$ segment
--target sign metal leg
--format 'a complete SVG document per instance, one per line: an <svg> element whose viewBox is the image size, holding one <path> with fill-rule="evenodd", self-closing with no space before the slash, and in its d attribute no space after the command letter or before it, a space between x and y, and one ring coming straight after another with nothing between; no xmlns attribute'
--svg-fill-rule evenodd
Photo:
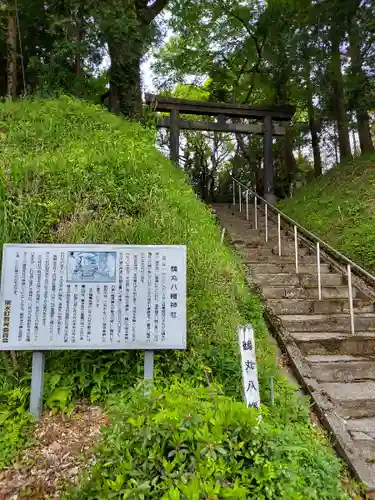
<svg viewBox="0 0 375 500"><path fill-rule="evenodd" d="M30 406L30 413L34 415L39 421L42 413L43 397L44 379L45 357L45 353L42 351L34 351L32 358L32 378L31 383Z"/></svg>
<svg viewBox="0 0 375 500"><path fill-rule="evenodd" d="M145 351L144 352L144 377L146 384L146 386L145 395L149 394L151 385L154 377L154 351L152 350L147 350Z"/></svg>

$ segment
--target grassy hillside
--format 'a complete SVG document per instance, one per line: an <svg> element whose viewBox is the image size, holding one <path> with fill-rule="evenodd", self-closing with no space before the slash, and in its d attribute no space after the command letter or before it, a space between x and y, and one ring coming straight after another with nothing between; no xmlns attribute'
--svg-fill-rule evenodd
<svg viewBox="0 0 375 500"><path fill-rule="evenodd" d="M140 390L123 390L134 387L142 376L142 354L131 352L74 352L50 353L46 363L45 404L57 410L67 410L81 397L103 404L108 398L112 424L105 430L93 473L69 498L165 498L174 499L213 498L347 498L340 485L340 464L321 435L308 422L308 403L277 375L274 354L268 343L259 300L246 289L241 271L229 249L220 245L220 233L206 207L198 201L180 172L153 147L153 132L108 113L97 107L64 97L54 101L30 101L0 104L0 167L1 181L0 204L0 242L186 244L188 249L188 349L184 352L165 352L156 356L157 381L154 394L145 400ZM30 355L19 353L16 362L7 356L0 368L0 466L8 462L26 440ZM252 321L256 332L264 420L258 425L256 409L246 409L241 401L240 368L237 357L236 326ZM274 406L267 406L270 375L276 376L276 400Z"/></svg>
<svg viewBox="0 0 375 500"><path fill-rule="evenodd" d="M296 192L293 199L280 202L279 207L294 219L370 272L375 273L375 155L364 158L358 159L330 170L326 175L314 180Z"/></svg>

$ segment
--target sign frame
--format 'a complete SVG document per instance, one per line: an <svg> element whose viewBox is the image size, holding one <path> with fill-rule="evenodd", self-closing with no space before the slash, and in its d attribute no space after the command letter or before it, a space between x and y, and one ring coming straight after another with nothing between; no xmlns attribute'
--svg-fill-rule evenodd
<svg viewBox="0 0 375 500"><path fill-rule="evenodd" d="M78 244L5 244L3 250L3 262L1 276L0 299L0 351L12 350L29 351L40 350L38 351L61 350L182 350L186 349L187 345L186 294L186 245L136 245ZM94 343L77 342L73 344L69 342L65 343L61 342L57 345L37 343L30 342L17 345L17 343L10 344L3 342L4 309L5 265L5 254L8 248L31 249L48 249L77 252L84 251L101 253L122 252L147 253L147 251L156 252L157 250L166 251L170 253L174 250L182 252L183 268L181 275L184 279L179 284L178 294L181 306L180 311L181 317L176 325L179 333L179 342L172 342L167 340L158 344L144 340L112 342ZM87 284L87 281L80 281L79 284ZM68 280L63 284L67 287ZM106 285L102 281L99 285ZM96 281L90 283L97 285ZM138 315L142 313L137 311Z"/></svg>

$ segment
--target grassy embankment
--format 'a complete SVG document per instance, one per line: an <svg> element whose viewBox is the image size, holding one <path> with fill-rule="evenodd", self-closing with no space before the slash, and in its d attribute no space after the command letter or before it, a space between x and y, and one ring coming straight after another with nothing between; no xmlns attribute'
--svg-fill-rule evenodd
<svg viewBox="0 0 375 500"><path fill-rule="evenodd" d="M325 440L309 422L307 401L296 395L294 389L278 377L273 349L269 345L259 300L247 290L241 271L229 249L220 245L220 233L204 205L199 203L180 172L153 147L153 133L93 106L64 97L54 101L30 101L0 104L0 168L1 180L0 203L0 242L186 244L188 248L188 350L184 352L164 352L156 356L157 381L154 393L145 399L140 390L123 390L135 386L142 376L142 354L131 352L52 352L46 357L45 404L57 410L67 410L79 397L109 405L111 425L105 429L93 471L68 498L155 498L159 499L238 498L347 499L340 485L341 466ZM26 442L29 431L27 409L30 372L30 355L20 353L15 363L7 356L0 368L0 466L8 464ZM236 326L251 321L256 331L263 418L259 425L256 410L245 408L241 400L240 372L236 344ZM276 376L276 399L274 406L268 406L270 376Z"/></svg>
<svg viewBox="0 0 375 500"><path fill-rule="evenodd" d="M279 204L279 207L307 229L311 231L338 250L373 274L375 273L375 155L371 155L365 158L356 159L348 163L332 169L325 175L314 180L296 192L293 199L285 200Z"/></svg>

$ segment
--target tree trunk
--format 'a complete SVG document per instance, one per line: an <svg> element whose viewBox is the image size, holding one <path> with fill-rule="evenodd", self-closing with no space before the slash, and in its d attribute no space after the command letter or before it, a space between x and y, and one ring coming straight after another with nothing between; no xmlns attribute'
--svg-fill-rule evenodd
<svg viewBox="0 0 375 500"><path fill-rule="evenodd" d="M330 80L331 80L333 109L335 117L337 121L338 135L339 140L340 160L350 159L352 157L351 153L349 137L348 122L345 103L343 79L341 68L340 38L334 28L331 28L330 38L331 42Z"/></svg>
<svg viewBox="0 0 375 500"><path fill-rule="evenodd" d="M75 74L79 76L82 72L82 66L81 49L80 45L84 38L83 20L81 15L80 17L79 15L79 19L77 23L77 32L76 36L77 48L77 52L75 58Z"/></svg>
<svg viewBox="0 0 375 500"><path fill-rule="evenodd" d="M109 53L111 58L110 83L109 109L113 112L117 114L121 113L132 118L140 117L142 104L141 93L141 85L140 68L142 53L135 51L133 46L131 51L126 53L117 49L116 44L109 46ZM131 45L131 41L127 42Z"/></svg>
<svg viewBox="0 0 375 500"><path fill-rule="evenodd" d="M357 22L354 16L352 16L350 24L349 41L350 45L349 50L351 61L351 68L354 85L353 99L355 108L358 128L359 140L362 154L374 152L374 146L372 141L370 125L368 112L366 104L366 76L362 69L362 61L360 43L360 34Z"/></svg>
<svg viewBox="0 0 375 500"><path fill-rule="evenodd" d="M291 196L295 186L297 175L297 165L296 160L293 153L293 140L292 129L289 124L286 128L286 133L284 139L284 160L286 168L286 172L288 181L289 196Z"/></svg>
<svg viewBox="0 0 375 500"><path fill-rule="evenodd" d="M307 84L308 85L307 92L308 98L307 96L309 128L310 129L312 145L314 161L314 175L317 177L322 175L322 166L320 150L319 127L316 119L314 106L313 103L313 93L309 75L308 77Z"/></svg>
<svg viewBox="0 0 375 500"><path fill-rule="evenodd" d="M10 11L8 15L7 43L7 82L8 80L7 89L7 94L10 99L15 99L17 96L17 28L16 17L14 13Z"/></svg>

